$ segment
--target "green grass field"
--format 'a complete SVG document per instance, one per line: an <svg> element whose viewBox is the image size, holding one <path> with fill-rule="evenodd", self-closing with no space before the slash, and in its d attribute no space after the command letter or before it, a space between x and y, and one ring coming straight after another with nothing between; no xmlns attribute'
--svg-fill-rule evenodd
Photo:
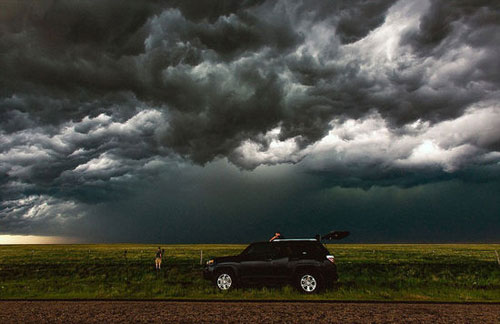
<svg viewBox="0 0 500 324"><path fill-rule="evenodd" d="M500 267L496 259L495 250L500 251L500 244L414 245L365 245L343 244L328 245L329 249L336 257L340 279L336 288L314 296L302 295L289 286L244 288L229 292L220 293L208 282L202 279L200 261L200 250L203 250L204 261L211 257L238 254L246 246L242 245L162 245L166 252L162 270L158 275L154 269L154 256L157 245L116 244L108 245L0 245L0 299L39 298L103 298L164 299L168 298L221 299L320 299L343 300L397 300L420 301L475 301L500 302Z"/></svg>

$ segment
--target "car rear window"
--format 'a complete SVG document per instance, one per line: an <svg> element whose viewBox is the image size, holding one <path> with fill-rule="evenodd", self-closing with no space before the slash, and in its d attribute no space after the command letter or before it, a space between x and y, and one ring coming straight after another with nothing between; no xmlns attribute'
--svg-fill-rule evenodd
<svg viewBox="0 0 500 324"><path fill-rule="evenodd" d="M320 243L313 242L311 243L292 244L292 249L294 256L302 256L306 255L313 256L323 256L329 254L327 249Z"/></svg>

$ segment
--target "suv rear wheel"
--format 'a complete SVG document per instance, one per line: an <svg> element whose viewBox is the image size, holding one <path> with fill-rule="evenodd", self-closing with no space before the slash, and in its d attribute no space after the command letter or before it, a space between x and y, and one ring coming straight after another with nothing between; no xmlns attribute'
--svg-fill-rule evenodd
<svg viewBox="0 0 500 324"><path fill-rule="evenodd" d="M215 284L218 289L222 291L227 291L234 288L235 286L235 278L232 272L230 271L222 271L217 274L217 276L215 280Z"/></svg>
<svg viewBox="0 0 500 324"><path fill-rule="evenodd" d="M298 275L296 280L297 288L302 292L307 294L311 294L319 292L322 288L322 282L320 278L316 273L312 272L302 272L302 273Z"/></svg>

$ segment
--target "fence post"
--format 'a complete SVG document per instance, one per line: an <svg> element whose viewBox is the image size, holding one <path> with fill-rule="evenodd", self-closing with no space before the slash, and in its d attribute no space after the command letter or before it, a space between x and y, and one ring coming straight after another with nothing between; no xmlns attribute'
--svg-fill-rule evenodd
<svg viewBox="0 0 500 324"><path fill-rule="evenodd" d="M200 250L200 265L203 265L203 250Z"/></svg>
<svg viewBox="0 0 500 324"><path fill-rule="evenodd" d="M128 274L128 269L127 254L127 249L126 251L125 249L124 254L125 267L127 271L127 276Z"/></svg>
<svg viewBox="0 0 500 324"><path fill-rule="evenodd" d="M495 252L497 260L498 265L500 266L500 258L498 253L496 249Z"/></svg>

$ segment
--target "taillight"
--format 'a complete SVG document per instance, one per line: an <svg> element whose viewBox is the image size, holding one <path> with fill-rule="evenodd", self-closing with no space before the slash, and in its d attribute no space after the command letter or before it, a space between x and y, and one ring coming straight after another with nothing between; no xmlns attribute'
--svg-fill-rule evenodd
<svg viewBox="0 0 500 324"><path fill-rule="evenodd" d="M333 255L327 255L326 257L331 263L335 263L335 259Z"/></svg>

